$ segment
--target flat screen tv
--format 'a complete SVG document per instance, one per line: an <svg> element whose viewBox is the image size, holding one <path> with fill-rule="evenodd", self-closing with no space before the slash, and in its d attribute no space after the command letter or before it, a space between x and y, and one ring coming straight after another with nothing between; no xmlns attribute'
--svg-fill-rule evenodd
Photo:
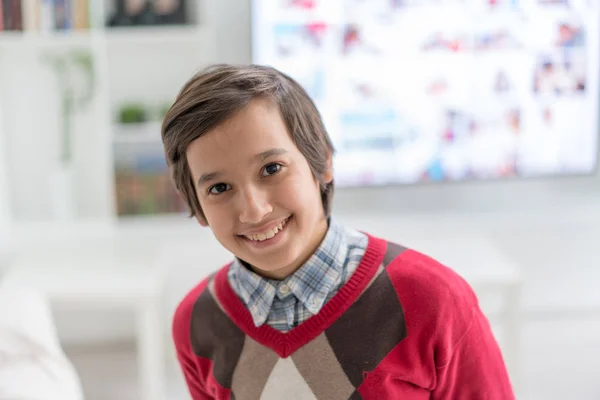
<svg viewBox="0 0 600 400"><path fill-rule="evenodd" d="M598 153L600 0L252 0L252 55L254 63L276 67L299 81L316 103L336 148L335 173L337 186L362 186L444 181L485 180L513 177L530 177L589 174L595 171Z"/></svg>

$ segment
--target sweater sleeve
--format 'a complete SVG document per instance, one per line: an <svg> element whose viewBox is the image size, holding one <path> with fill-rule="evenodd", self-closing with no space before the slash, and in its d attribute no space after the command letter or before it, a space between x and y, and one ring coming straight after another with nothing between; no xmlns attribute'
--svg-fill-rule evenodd
<svg viewBox="0 0 600 400"><path fill-rule="evenodd" d="M407 336L389 358L388 365L402 366L398 373L412 384L430 390L431 400L511 400L515 398L501 352L488 321L480 308L478 300L470 285L454 271L427 256L414 251L406 251L388 267L388 272L398 295L405 316Z"/></svg>
<svg viewBox="0 0 600 400"><path fill-rule="evenodd" d="M210 360L204 359L195 355L192 349L190 336L192 317L195 301L207 286L208 280L205 280L192 290L183 300L177 308L173 319L172 332L177 358L181 368L191 396L193 400L213 400L214 398L207 393L205 380L210 367Z"/></svg>
<svg viewBox="0 0 600 400"><path fill-rule="evenodd" d="M442 364L437 366L437 385L432 394L432 399L505 400L515 399L500 349L492 333L490 325L477 305L473 309L473 315L465 331L449 332L451 338L449 359Z"/></svg>

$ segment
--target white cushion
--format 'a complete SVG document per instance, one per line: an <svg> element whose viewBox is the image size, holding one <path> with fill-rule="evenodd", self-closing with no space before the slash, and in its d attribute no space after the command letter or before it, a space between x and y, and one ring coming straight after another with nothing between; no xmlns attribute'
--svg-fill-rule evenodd
<svg viewBox="0 0 600 400"><path fill-rule="evenodd" d="M82 390L79 379L73 367L61 349L48 303L42 294L30 288L15 287L0 283L0 400L17 400L21 399L34 400L83 400Z"/></svg>

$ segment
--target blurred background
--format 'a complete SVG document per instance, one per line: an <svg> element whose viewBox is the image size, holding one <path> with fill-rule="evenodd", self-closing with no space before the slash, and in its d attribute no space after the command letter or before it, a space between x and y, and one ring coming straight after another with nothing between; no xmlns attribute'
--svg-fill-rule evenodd
<svg viewBox="0 0 600 400"><path fill-rule="evenodd" d="M600 238L600 175L597 170L600 104L600 2L596 0L7 0L0 1L0 345L4 332L25 332L32 343L44 344L56 370L69 371L48 386L70 388L72 393L38 398L130 400L189 399L173 354L169 326L175 307L188 290L232 257L204 229L187 217L185 207L170 186L160 140L160 121L181 87L198 69L215 62L269 64L295 77L314 98L336 146L334 215L343 222L430 254L458 271L472 284L501 344L519 399L600 399L600 259L594 250ZM11 380L16 394L30 389Z"/></svg>

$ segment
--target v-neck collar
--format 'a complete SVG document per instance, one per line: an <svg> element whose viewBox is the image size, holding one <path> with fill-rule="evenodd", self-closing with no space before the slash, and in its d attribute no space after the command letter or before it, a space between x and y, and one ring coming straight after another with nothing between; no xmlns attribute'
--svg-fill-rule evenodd
<svg viewBox="0 0 600 400"><path fill-rule="evenodd" d="M320 312L287 332L281 332L267 325L256 327L249 311L233 290L227 278L228 266L220 270L215 277L215 292L218 300L234 323L246 334L256 341L273 350L282 358L288 357L301 347L318 336L336 321L354 302L363 291L374 276L384 257L387 244L384 240L367 235L369 240L367 248L359 265L350 279L330 301L324 305Z"/></svg>

